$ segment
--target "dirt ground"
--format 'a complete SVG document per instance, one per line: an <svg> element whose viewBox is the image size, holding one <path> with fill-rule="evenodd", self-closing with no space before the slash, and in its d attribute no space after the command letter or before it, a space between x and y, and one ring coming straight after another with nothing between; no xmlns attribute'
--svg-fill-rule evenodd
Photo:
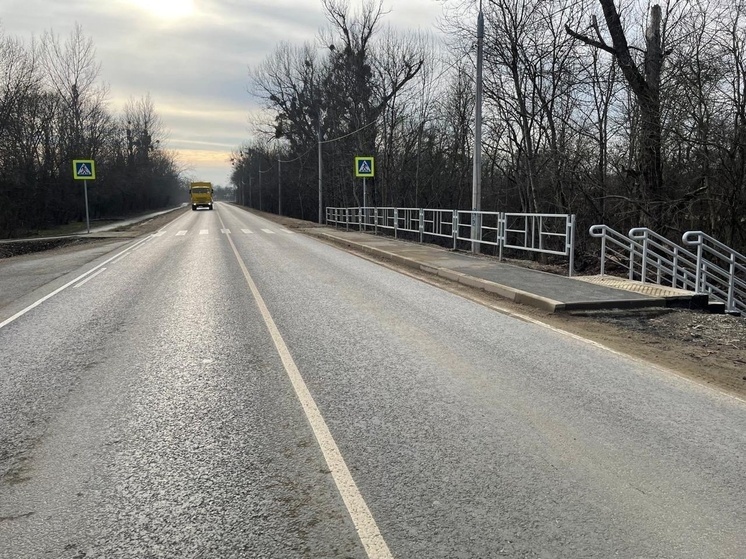
<svg viewBox="0 0 746 559"><path fill-rule="evenodd" d="M529 307L513 303L482 291L464 286L429 274L402 267L391 262L379 261L381 264L436 286L453 292L499 311L527 320L537 321L599 343L616 351L670 370L695 382L704 384L746 400L746 317L736 317L683 309L651 309L628 311L593 311L551 314ZM39 250L68 251L93 243L108 242L111 239L77 239L68 241L46 242L42 240L11 248L0 243L0 259ZM168 224L180 212L167 214L130 227L125 230L135 236L155 231ZM261 213L263 217L312 235L315 229L324 227L315 223ZM370 255L359 254L362 258L371 259Z"/></svg>

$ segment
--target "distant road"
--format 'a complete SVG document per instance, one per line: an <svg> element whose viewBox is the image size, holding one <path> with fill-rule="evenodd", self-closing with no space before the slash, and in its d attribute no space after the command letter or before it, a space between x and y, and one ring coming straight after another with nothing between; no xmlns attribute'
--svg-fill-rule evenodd
<svg viewBox="0 0 746 559"><path fill-rule="evenodd" d="M555 331L516 320L220 202L213 211L185 212L157 234L128 242L65 275L0 317L0 559L61 557L314 558L740 558L746 548L745 403Z"/></svg>

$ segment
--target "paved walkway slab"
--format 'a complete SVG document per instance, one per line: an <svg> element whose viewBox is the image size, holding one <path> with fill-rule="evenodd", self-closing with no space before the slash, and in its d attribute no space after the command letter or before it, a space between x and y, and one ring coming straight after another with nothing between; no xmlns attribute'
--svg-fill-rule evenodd
<svg viewBox="0 0 746 559"><path fill-rule="evenodd" d="M607 279L571 278L500 262L494 258L449 250L433 245L422 244L354 231L345 231L330 229L314 229L307 232L333 242L351 247L470 286L482 289L508 299L552 312L575 310L606 309L627 309L696 304L701 304L703 296L688 292L616 278Z"/></svg>

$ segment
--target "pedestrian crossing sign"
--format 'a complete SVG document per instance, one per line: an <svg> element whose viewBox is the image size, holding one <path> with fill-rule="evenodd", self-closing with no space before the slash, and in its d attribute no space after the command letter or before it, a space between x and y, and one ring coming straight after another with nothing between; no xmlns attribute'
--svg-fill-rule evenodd
<svg viewBox="0 0 746 559"><path fill-rule="evenodd" d="M374 177L374 157L355 157L355 171L356 177L370 178Z"/></svg>
<svg viewBox="0 0 746 559"><path fill-rule="evenodd" d="M94 160L73 160L73 175L75 180L93 180L96 178L95 173L95 165Z"/></svg>

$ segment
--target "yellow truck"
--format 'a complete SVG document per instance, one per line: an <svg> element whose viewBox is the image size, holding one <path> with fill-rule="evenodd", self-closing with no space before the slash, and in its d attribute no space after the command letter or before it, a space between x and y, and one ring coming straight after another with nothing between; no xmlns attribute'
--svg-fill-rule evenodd
<svg viewBox="0 0 746 559"><path fill-rule="evenodd" d="M192 210L196 211L198 207L206 207L211 211L213 208L213 190L211 182L192 182L189 189L191 202Z"/></svg>

